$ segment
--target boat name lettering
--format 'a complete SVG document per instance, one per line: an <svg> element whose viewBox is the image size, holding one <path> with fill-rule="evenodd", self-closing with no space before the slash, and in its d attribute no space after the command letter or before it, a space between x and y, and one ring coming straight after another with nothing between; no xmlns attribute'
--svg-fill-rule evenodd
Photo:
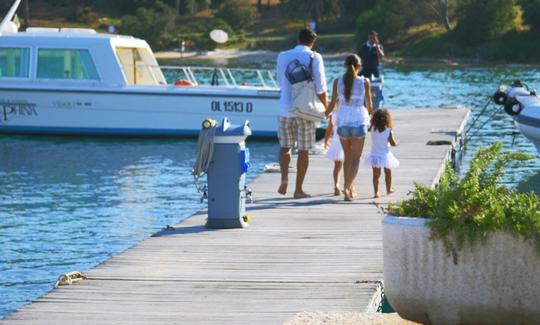
<svg viewBox="0 0 540 325"><path fill-rule="evenodd" d="M15 101L11 102L0 102L4 116L10 115L27 116L37 116L38 114L36 108L36 104L20 101Z"/></svg>
<svg viewBox="0 0 540 325"><path fill-rule="evenodd" d="M92 106L92 103L90 102L81 102L63 101L53 101L53 107L60 108L68 108L83 107L88 107Z"/></svg>
<svg viewBox="0 0 540 325"><path fill-rule="evenodd" d="M224 101L212 101L211 104L211 109L212 111L235 112L240 112L240 113L244 112L251 113L253 110L253 103L249 102Z"/></svg>

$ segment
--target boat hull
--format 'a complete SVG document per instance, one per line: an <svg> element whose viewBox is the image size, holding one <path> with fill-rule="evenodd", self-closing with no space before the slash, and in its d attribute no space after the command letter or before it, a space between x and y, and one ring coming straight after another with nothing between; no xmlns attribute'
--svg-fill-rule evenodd
<svg viewBox="0 0 540 325"><path fill-rule="evenodd" d="M525 97L518 97L519 101L524 105L523 109L519 114L514 116L514 120L519 131L532 142L540 154L540 101L537 97L533 96L529 96Z"/></svg>
<svg viewBox="0 0 540 325"><path fill-rule="evenodd" d="M279 92L246 92L230 90L202 91L169 88L157 89L53 89L5 88L0 90L0 132L15 134L52 134L82 136L88 135L97 136L152 136L156 137L187 136L198 136L202 120L209 118L220 120L227 116L233 124L242 124L245 120L249 121L255 137L275 137L277 133L277 117L279 98Z"/></svg>

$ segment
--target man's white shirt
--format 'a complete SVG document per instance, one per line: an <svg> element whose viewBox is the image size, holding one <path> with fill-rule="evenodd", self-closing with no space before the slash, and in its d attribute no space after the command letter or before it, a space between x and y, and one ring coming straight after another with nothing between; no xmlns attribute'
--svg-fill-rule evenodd
<svg viewBox="0 0 540 325"><path fill-rule="evenodd" d="M292 105L292 86L285 75L287 65L291 62L296 59L307 67L309 67L310 59L312 53L315 53L313 60L312 72L317 93L320 94L327 92L327 86L323 60L320 54L312 51L308 46L302 45L297 45L295 48L282 52L278 55L277 64L277 81L281 89L279 113L279 116L284 117L295 117L291 111Z"/></svg>

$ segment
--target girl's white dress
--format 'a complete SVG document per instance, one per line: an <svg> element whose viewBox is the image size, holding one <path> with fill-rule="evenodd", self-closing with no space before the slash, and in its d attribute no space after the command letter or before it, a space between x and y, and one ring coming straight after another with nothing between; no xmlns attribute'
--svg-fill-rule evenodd
<svg viewBox="0 0 540 325"><path fill-rule="evenodd" d="M378 168L386 168L391 169L399 167L400 163L396 158L390 151L390 145L388 140L390 135L391 129L387 128L382 132L380 132L373 127L371 134L372 144L370 153L364 158L364 164L370 166Z"/></svg>
<svg viewBox="0 0 540 325"><path fill-rule="evenodd" d="M331 160L334 161L344 161L344 154L340 140L339 136L337 133L337 128L335 115L336 111L331 115L332 123L333 123L332 138L331 136L329 147L326 153L326 157Z"/></svg>

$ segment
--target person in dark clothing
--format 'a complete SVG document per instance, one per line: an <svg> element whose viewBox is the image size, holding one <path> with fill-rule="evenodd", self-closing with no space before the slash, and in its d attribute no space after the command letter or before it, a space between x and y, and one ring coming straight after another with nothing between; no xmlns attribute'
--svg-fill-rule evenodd
<svg viewBox="0 0 540 325"><path fill-rule="evenodd" d="M371 78L371 76L379 77L380 75L378 67L379 67L379 61L384 57L383 46L379 44L378 35L376 31L372 31L368 36L368 41L359 48L358 53L362 61L363 67L359 74L367 78Z"/></svg>

